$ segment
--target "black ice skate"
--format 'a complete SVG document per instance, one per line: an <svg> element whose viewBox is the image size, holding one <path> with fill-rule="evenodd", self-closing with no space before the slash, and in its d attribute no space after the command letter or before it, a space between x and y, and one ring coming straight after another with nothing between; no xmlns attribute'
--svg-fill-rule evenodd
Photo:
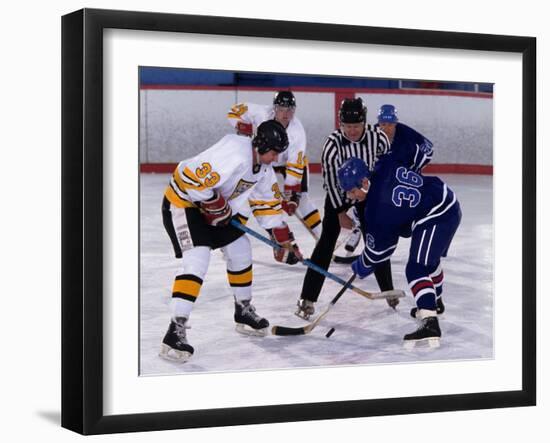
<svg viewBox="0 0 550 443"><path fill-rule="evenodd" d="M297 302L298 309L296 310L295 315L305 320L309 320L311 316L312 315L313 315L315 311L314 302L306 299L300 298Z"/></svg>
<svg viewBox="0 0 550 443"><path fill-rule="evenodd" d="M415 347L416 343L423 342L427 342L430 348L435 348L439 347L440 343L441 331L439 325L437 316L429 316L422 319L422 322L419 328L415 332L404 335L404 345L407 349L411 349ZM425 312L425 310L421 310L421 314ZM427 312L433 312L432 310Z"/></svg>
<svg viewBox="0 0 550 443"><path fill-rule="evenodd" d="M235 307L234 320L236 323L236 331L244 335L261 336L267 336L269 323L267 319L261 317L255 312L255 308L248 299L241 302L235 301Z"/></svg>
<svg viewBox="0 0 550 443"><path fill-rule="evenodd" d="M445 311L445 307L444 305L441 297L438 297L436 301L436 312L438 316L444 313ZM416 318L417 318L418 312L418 307L417 309L416 307L411 309L410 313L411 317Z"/></svg>
<svg viewBox="0 0 550 443"><path fill-rule="evenodd" d="M187 318L183 317L178 317L171 321L169 327L163 339L159 356L164 359L177 362L184 363L193 355L194 349L188 342L186 336L186 329L190 328L187 324Z"/></svg>

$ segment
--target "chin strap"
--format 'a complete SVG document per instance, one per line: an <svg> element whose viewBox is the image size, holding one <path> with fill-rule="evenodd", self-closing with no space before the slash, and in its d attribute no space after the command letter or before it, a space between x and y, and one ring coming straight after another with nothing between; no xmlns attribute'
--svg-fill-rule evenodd
<svg viewBox="0 0 550 443"><path fill-rule="evenodd" d="M370 180L367 185L366 189L362 186L361 185L360 189L364 194L367 194L369 190L370 186Z"/></svg>
<svg viewBox="0 0 550 443"><path fill-rule="evenodd" d="M259 154L257 150L258 149L252 148L253 150L253 173L258 173L261 167L261 164L259 160Z"/></svg>

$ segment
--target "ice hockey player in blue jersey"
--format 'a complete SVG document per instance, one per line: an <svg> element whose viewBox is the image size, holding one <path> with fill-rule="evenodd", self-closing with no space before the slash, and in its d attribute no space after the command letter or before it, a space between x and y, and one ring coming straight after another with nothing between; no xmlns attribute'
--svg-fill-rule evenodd
<svg viewBox="0 0 550 443"><path fill-rule="evenodd" d="M385 133L389 140L391 145L390 150L394 155L394 159L406 167L416 172L420 172L424 166L430 162L433 155L433 143L424 136L414 129L398 121L396 106L389 104L383 104L379 110L377 119L379 128Z"/></svg>
<svg viewBox="0 0 550 443"><path fill-rule="evenodd" d="M453 191L439 178L431 176L424 176L405 167L390 153L379 160L371 172L363 161L354 157L347 160L338 171L338 177L341 188L346 191L348 198L361 201L366 200L364 216L364 233L365 247L363 253L352 265L352 270L362 279L373 273L376 265L388 259L396 249L399 237L411 238L411 242L408 261L406 267L406 276L417 307L410 312L412 316L422 321L417 331L403 336L406 347L413 347L418 341L427 341L431 347L438 347L441 334L437 314L442 312L444 307L441 297L443 286L443 271L441 265L441 257L446 257L450 244L461 221L461 211L459 203Z"/></svg>

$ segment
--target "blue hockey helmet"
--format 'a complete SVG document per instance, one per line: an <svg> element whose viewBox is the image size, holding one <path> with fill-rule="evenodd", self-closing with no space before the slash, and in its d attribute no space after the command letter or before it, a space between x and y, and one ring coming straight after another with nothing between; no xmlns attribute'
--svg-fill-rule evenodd
<svg viewBox="0 0 550 443"><path fill-rule="evenodd" d="M371 172L363 160L355 157L351 157L339 168L338 173L339 184L342 189L347 192L355 188L361 188L363 179L365 178L369 179L371 175Z"/></svg>
<svg viewBox="0 0 550 443"><path fill-rule="evenodd" d="M385 104L380 107L378 114L378 123L398 123L397 111L394 105L389 104Z"/></svg>

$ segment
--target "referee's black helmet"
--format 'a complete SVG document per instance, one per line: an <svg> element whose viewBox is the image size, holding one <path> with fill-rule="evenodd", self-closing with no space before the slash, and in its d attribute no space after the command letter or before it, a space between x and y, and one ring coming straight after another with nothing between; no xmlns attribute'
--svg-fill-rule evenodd
<svg viewBox="0 0 550 443"><path fill-rule="evenodd" d="M339 118L341 123L361 123L366 122L367 109L363 102L362 98L345 98L341 103L339 111Z"/></svg>

